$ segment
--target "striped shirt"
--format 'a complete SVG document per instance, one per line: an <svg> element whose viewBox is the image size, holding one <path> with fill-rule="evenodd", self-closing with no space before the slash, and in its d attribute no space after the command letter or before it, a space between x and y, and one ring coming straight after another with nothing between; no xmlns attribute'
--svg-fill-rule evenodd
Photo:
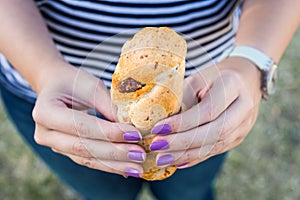
<svg viewBox="0 0 300 200"><path fill-rule="evenodd" d="M150 26L155 27L167 26L172 28L186 39L188 46L186 69L186 76L188 76L200 68L214 64L214 62L221 54L224 50L233 44L238 25L239 18L241 9L237 0L216 0L194 1L172 0L154 0L148 1L128 0L124 1L118 0L92 1L74 0L35 0L37 7L41 13L45 21L58 50L61 52L67 62L77 67L81 67L104 81L105 85L109 88L111 83L111 79L120 54L122 45L139 30L144 27ZM4 56L0 54L0 81L2 85L17 95L31 102L35 100L36 94L30 87L26 81L9 63Z"/></svg>

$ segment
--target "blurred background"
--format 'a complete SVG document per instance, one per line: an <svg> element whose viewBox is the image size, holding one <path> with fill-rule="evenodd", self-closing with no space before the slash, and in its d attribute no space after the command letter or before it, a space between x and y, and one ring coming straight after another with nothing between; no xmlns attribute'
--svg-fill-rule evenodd
<svg viewBox="0 0 300 200"><path fill-rule="evenodd" d="M300 199L300 111L300 69L300 31L299 29L279 64L279 80L277 93L268 102L262 102L259 116L256 124L249 135L241 145L230 152L226 163L216 183L218 199L223 200L264 200L268 199L273 200L293 200ZM45 199L50 200L54 199L67 200L80 200L80 197L73 191L66 187L46 168L42 162L38 160L18 135L5 114L0 101L0 200L36 200ZM153 199L145 186L138 199L145 199L149 200Z"/></svg>

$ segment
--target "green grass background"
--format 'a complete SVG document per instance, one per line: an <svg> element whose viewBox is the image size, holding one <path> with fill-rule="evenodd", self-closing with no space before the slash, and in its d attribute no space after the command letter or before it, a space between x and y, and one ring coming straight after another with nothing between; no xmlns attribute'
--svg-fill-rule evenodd
<svg viewBox="0 0 300 200"><path fill-rule="evenodd" d="M300 33L299 29L294 38L290 44L279 66L279 78L278 93L267 102L262 102L259 116L256 125L243 143L243 144L231 151L218 180L216 181L217 193L219 200L300 200L300 130L300 77ZM54 199L67 200L79 200L80 198L76 193L63 185L60 182L33 154L20 138L11 124L0 105L0 200L38 200L43 199L50 200ZM138 199L153 199L146 187L140 195Z"/></svg>

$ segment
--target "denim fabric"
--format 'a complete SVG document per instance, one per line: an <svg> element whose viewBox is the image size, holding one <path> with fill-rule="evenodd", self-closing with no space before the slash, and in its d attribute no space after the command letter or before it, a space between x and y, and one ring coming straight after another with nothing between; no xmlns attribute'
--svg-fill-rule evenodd
<svg viewBox="0 0 300 200"><path fill-rule="evenodd" d="M7 112L10 118L25 141L32 149L49 167L62 181L74 189L85 198L91 200L108 199L112 200L117 199L127 200L135 199L137 194L140 190L142 185L145 181L130 177L126 179L122 176L108 173L78 165L68 158L59 154L55 153L49 148L36 144L33 138L35 125L31 115L34 104L28 102L18 97L0 85L2 99ZM221 154L195 166L184 170L179 170L171 177L165 180L161 181L148 182L152 191L156 198L164 200L173 199L210 200L214 199L214 193L213 186L215 178L220 169L222 164L225 160L226 154Z"/></svg>

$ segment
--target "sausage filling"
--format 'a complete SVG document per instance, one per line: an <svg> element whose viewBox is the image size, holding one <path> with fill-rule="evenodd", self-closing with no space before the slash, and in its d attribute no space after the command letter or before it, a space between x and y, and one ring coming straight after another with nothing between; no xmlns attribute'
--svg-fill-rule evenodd
<svg viewBox="0 0 300 200"><path fill-rule="evenodd" d="M130 77L129 78L122 80L119 84L118 89L120 93L129 93L134 92L144 87L147 84L144 84Z"/></svg>

